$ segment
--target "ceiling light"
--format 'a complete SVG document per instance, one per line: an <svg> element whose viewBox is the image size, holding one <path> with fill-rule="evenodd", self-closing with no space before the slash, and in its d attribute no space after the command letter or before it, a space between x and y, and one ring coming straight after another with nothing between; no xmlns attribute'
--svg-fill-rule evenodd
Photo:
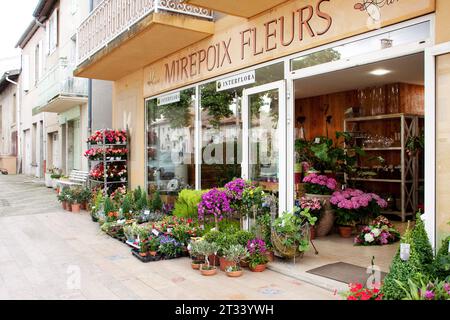
<svg viewBox="0 0 450 320"><path fill-rule="evenodd" d="M388 74L392 72L392 71L384 69L377 69L370 72L370 74L377 76L383 76Z"/></svg>

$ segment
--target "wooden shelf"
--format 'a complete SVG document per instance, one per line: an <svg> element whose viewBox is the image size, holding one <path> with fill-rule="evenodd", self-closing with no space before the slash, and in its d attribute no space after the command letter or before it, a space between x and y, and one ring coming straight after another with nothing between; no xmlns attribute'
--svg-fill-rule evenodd
<svg viewBox="0 0 450 320"><path fill-rule="evenodd" d="M401 114L391 114L381 115L362 117L350 118L344 119L345 121L350 122L357 122L374 121L390 119L401 119L402 117L409 118L413 118L417 117L421 118L425 117L423 115L403 114L399 113Z"/></svg>
<svg viewBox="0 0 450 320"><path fill-rule="evenodd" d="M400 179L388 179L364 178L353 178L351 179L347 179L351 181L372 182L391 183L402 183L402 180ZM405 183L413 183L413 181L411 180L406 180Z"/></svg>
<svg viewBox="0 0 450 320"><path fill-rule="evenodd" d="M388 147L384 148L362 148L363 151L402 151L402 148L400 147Z"/></svg>

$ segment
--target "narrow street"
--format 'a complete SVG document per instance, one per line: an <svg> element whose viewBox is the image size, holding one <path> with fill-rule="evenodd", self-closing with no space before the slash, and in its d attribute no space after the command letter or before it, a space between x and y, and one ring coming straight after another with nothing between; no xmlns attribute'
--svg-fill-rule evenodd
<svg viewBox="0 0 450 320"><path fill-rule="evenodd" d="M0 299L339 299L333 293L268 270L262 273L246 272L242 278L230 279L222 272L213 277L203 277L198 272L191 269L188 258L144 264L133 257L127 246L108 236L101 233L97 224L92 221L88 213L74 214L61 209L53 190L46 188L29 177L21 176L2 176L0 178Z"/></svg>

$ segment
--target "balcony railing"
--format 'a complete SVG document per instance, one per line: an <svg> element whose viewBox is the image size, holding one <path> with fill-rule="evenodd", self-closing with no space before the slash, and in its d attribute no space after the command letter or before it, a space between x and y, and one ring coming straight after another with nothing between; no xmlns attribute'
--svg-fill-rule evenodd
<svg viewBox="0 0 450 320"><path fill-rule="evenodd" d="M50 69L38 83L38 88L39 92L38 99L38 103L39 107L45 107L50 101L59 96L76 97L88 97L88 79L73 77L73 71L75 66L68 63L67 59L61 58L57 64Z"/></svg>
<svg viewBox="0 0 450 320"><path fill-rule="evenodd" d="M186 15L210 20L214 17L212 11L183 3L182 0L103 0L81 24L77 32L78 53L77 58L77 64L80 64L109 43L118 36L127 30L133 25L151 13L156 12L163 11Z"/></svg>

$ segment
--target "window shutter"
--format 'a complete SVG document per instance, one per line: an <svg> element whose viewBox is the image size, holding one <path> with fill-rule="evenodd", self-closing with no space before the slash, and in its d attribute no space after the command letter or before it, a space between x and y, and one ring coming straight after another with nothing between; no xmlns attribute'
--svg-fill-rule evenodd
<svg viewBox="0 0 450 320"><path fill-rule="evenodd" d="M47 55L50 54L50 24L48 19L46 22L46 53Z"/></svg>
<svg viewBox="0 0 450 320"><path fill-rule="evenodd" d="M30 78L29 59L29 55L23 55L22 58L22 76L21 74L22 82L22 89L25 91L29 91L30 87Z"/></svg>
<svg viewBox="0 0 450 320"><path fill-rule="evenodd" d="M38 65L39 63L39 68L38 72L39 78L38 80L42 79L43 75L43 42L41 39L39 42L39 53L38 51L39 56Z"/></svg>
<svg viewBox="0 0 450 320"><path fill-rule="evenodd" d="M54 20L53 25L53 31L52 29L53 36L52 34L54 42L53 43L55 49L58 45L58 9L55 9L53 15L52 15Z"/></svg>

